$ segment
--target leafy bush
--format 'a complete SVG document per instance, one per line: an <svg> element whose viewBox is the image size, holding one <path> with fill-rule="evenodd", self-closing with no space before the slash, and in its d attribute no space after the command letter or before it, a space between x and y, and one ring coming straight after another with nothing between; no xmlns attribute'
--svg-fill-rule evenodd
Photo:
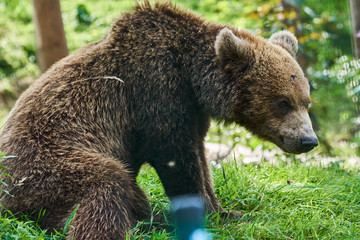
<svg viewBox="0 0 360 240"><path fill-rule="evenodd" d="M341 148L336 149L338 155L346 156L347 153L357 151L360 155L360 150L359 146L360 140L360 120L359 109L360 103L359 94L355 88L360 85L360 60L346 56L342 56L329 68L322 71L313 71L313 68L309 72L313 79L312 84L313 90L312 94L313 100L313 110L316 114L316 122L318 125L318 133L325 139L329 139L330 143L339 143L350 142L350 145L341 144Z"/></svg>

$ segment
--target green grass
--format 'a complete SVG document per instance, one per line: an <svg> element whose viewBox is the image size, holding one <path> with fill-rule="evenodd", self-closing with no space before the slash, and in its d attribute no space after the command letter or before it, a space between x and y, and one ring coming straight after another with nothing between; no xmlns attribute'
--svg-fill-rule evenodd
<svg viewBox="0 0 360 240"><path fill-rule="evenodd" d="M214 239L360 239L360 177L358 171L348 172L337 165L327 168L300 165L295 163L288 165L273 166L265 162L261 166L238 164L231 162L222 164L222 168L213 170L217 196L226 209L240 211L244 214L245 224L241 221L236 221L224 223L220 223L216 215L208 218L207 222L208 230L212 235ZM0 216L0 239L60 239L60 235L49 236L33 222L28 220L22 221L17 220L13 215L8 213ZM148 194L154 214L168 212L170 205L162 186L154 170L148 166L143 166L137 179L139 184L145 189ZM129 233L129 239L168 239L173 237L173 233L160 229L151 229L148 223L141 223Z"/></svg>
<svg viewBox="0 0 360 240"><path fill-rule="evenodd" d="M242 238L259 239L355 239L360 237L360 222L358 215L360 208L360 179L358 173L349 173L337 167L332 168L308 167L296 164L289 166L284 166L277 167L265 164L261 166L242 165L237 168L227 164L225 170L227 181L217 172L216 177L216 184L223 187L216 189L223 203L233 209L243 211L250 223L238 228L234 225L230 225L222 233L229 234L223 239L229 239L231 235L236 239Z"/></svg>
<svg viewBox="0 0 360 240"><path fill-rule="evenodd" d="M336 165L328 168L324 168L317 166L307 166L296 164L275 166L265 163L260 166L252 165L238 165L234 162L222 164L222 168L214 170L214 177L217 195L225 209L241 211L248 222L244 225L240 222L218 223L216 215L208 220L208 227L214 239L360 239L360 177L358 171L352 172L345 171ZM142 169L139 178L139 182L146 190L150 189L155 191L150 195L150 199L157 212L159 208L168 208L168 203L164 197L162 188L154 172L147 167ZM159 237L165 233L161 232L154 238L150 238L156 233L152 232L148 235L149 239L167 239Z"/></svg>
<svg viewBox="0 0 360 240"><path fill-rule="evenodd" d="M6 212L4 213L0 213L0 239L9 240L22 239L20 240L37 239L60 239L46 234L46 231L39 228L34 221L29 220L23 215L20 220L14 216L11 212Z"/></svg>

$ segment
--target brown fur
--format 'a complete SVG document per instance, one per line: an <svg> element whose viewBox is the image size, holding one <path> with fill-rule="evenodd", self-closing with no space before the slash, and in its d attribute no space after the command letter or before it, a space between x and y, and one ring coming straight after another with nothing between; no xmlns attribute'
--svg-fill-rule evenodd
<svg viewBox="0 0 360 240"><path fill-rule="evenodd" d="M136 183L135 178L142 164L147 162L155 168L169 197L185 194L200 194L206 199L208 211L224 211L214 193L211 179L204 153L204 141L211 117L229 122L237 122L260 136L277 144L285 150L291 152L301 152L299 142L302 136L314 134L303 129L303 120L309 99L309 87L302 71L290 54L295 44L287 34L274 37L274 44L247 31L205 22L194 14L178 9L167 3L156 3L154 7L145 2L115 21L109 33L103 40L91 44L58 62L21 96L6 122L0 140L0 148L4 153L18 156L4 162L13 178L4 179L9 185L7 190L14 196L3 195L2 205L14 212L31 213L36 210L47 209L41 225L45 228L62 228L75 206L81 204L73 223L74 229L68 234L76 239L124 239L127 231L139 220L146 218L149 208L146 196ZM277 105L282 98L292 103L291 111L286 111ZM297 77L290 81L292 75Z"/></svg>

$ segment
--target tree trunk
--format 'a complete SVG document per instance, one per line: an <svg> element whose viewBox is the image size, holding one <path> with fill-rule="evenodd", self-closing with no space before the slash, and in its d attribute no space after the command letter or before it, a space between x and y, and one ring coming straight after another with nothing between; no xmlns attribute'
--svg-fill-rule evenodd
<svg viewBox="0 0 360 240"><path fill-rule="evenodd" d="M33 4L35 12L34 17L36 28L37 56L38 65L41 71L43 72L53 64L60 59L68 55L68 52L65 35L62 19L60 5L59 0L33 0Z"/></svg>
<svg viewBox="0 0 360 240"><path fill-rule="evenodd" d="M360 58L360 1L358 0L350 0L351 16L352 20L353 34L354 41L355 55L357 58Z"/></svg>

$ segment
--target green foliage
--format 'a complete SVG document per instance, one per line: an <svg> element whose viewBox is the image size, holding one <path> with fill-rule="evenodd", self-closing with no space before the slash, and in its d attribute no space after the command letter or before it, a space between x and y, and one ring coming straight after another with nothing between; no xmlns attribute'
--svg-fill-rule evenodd
<svg viewBox="0 0 360 240"><path fill-rule="evenodd" d="M90 15L90 14L86 8L84 4L79 4L76 9L77 13L76 15L76 19L79 25L82 24L87 26L94 22L94 20Z"/></svg>
<svg viewBox="0 0 360 240"><path fill-rule="evenodd" d="M32 22L31 1L11 0L8 0L0 2L0 77L1 81L12 80L31 75L34 75L39 73L35 64L35 48L34 41L35 31ZM22 26L15 28L12 26Z"/></svg>
<svg viewBox="0 0 360 240"><path fill-rule="evenodd" d="M31 1L9 0L0 1L0 108L2 107L2 101L7 102L8 98L14 101L18 95L17 91L18 85L18 80L30 76L38 75L39 71L36 65L35 42L35 31L32 22ZM8 109L0 109L0 129L1 128L4 116L8 111Z"/></svg>
<svg viewBox="0 0 360 240"><path fill-rule="evenodd" d="M337 149L339 155L346 156L346 152L352 152L350 148L360 153L359 143L360 137L360 126L359 109L360 103L359 96L356 91L356 86L360 86L360 61L346 56L342 56L329 68L324 70L311 72L314 81L312 83L313 91L312 95L313 99L313 111L316 112L318 124L320 127L318 131L319 134L327 139L334 139L338 142L345 141L352 142L350 146Z"/></svg>
<svg viewBox="0 0 360 240"><path fill-rule="evenodd" d="M48 239L45 234L45 231L40 229L39 227L35 226L33 221L23 219L23 221L21 221L14 216L11 212L5 212L1 213L0 211L0 239L9 240L22 239L26 240L27 239Z"/></svg>

